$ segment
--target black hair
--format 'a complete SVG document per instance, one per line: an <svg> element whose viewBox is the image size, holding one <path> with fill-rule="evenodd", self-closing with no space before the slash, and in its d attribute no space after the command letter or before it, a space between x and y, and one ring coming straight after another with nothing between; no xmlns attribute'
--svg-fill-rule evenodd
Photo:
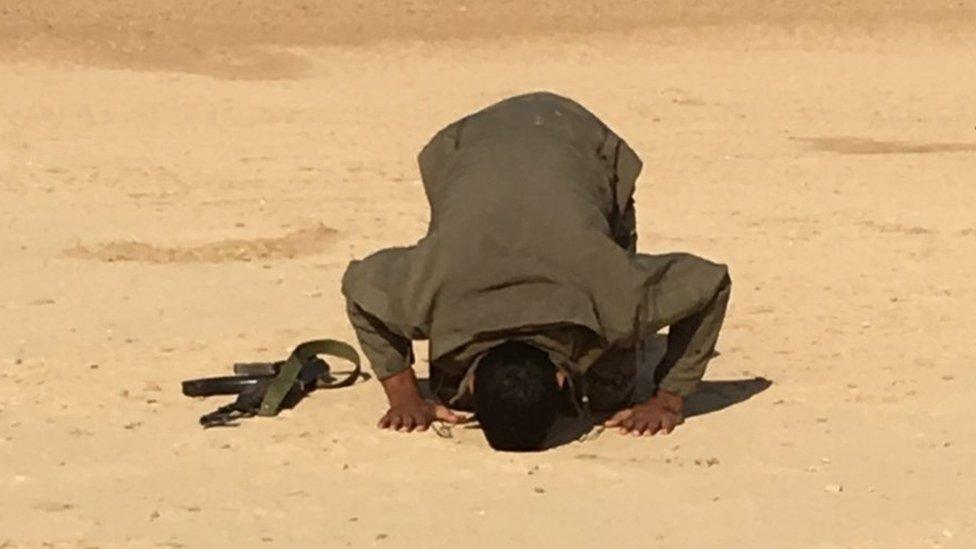
<svg viewBox="0 0 976 549"><path fill-rule="evenodd" d="M508 342L490 349L481 360L476 371L474 381L474 406L478 421L491 447L503 451L531 451L540 450L547 434L557 417L560 399L560 390L556 377L556 368L545 352L533 346L519 342Z"/></svg>

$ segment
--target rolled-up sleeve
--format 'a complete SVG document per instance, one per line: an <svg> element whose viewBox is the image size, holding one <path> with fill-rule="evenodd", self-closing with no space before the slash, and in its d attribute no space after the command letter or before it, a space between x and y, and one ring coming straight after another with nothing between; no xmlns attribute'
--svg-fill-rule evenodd
<svg viewBox="0 0 976 549"><path fill-rule="evenodd" d="M414 359L411 340L425 338L425 331L405 303L408 296L404 295L409 285L409 270L404 263L408 260L409 248L396 248L382 251L361 261L352 261L343 277L342 288L346 301L348 317L356 333L358 341L376 376L382 380L412 366Z"/></svg>
<svg viewBox="0 0 976 549"><path fill-rule="evenodd" d="M654 377L660 389L684 396L695 391L713 354L724 319L731 291L731 281L727 267L689 254L640 255L635 258L648 274L645 333L653 333L665 326L669 327L667 352Z"/></svg>

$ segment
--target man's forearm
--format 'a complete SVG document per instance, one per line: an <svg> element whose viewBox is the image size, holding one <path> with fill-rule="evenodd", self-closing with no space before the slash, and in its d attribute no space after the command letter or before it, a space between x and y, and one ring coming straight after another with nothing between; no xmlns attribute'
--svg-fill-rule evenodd
<svg viewBox="0 0 976 549"><path fill-rule="evenodd" d="M663 389L659 389L655 393L648 401L646 404L650 404L655 403L668 410L679 414L683 413L683 407L684 399L681 395L667 391Z"/></svg>
<svg viewBox="0 0 976 549"><path fill-rule="evenodd" d="M381 380L381 384L385 392L391 407L423 400L414 369L411 367Z"/></svg>

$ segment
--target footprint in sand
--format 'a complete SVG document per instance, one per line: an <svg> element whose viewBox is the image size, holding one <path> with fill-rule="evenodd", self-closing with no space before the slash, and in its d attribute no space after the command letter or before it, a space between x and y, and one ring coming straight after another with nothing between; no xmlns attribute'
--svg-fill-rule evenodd
<svg viewBox="0 0 976 549"><path fill-rule="evenodd" d="M835 137L797 137L792 139L805 143L808 149L847 155L909 154L976 152L976 143L951 142L937 143L897 141L881 141L869 138L863 138L847 136L839 136Z"/></svg>
<svg viewBox="0 0 976 549"><path fill-rule="evenodd" d="M314 227L302 229L275 238L227 239L195 245L183 246L163 246L137 241L114 241L89 245L80 243L63 251L65 255L72 258L108 262L140 262L161 264L166 263L203 263L244 262L258 260L281 260L313 255L326 250L333 241L338 231L320 224Z"/></svg>
<svg viewBox="0 0 976 549"><path fill-rule="evenodd" d="M880 223L869 220L859 223L863 226L877 231L883 233L895 233L907 235L916 235L933 234L938 231L924 227L903 225L899 223Z"/></svg>

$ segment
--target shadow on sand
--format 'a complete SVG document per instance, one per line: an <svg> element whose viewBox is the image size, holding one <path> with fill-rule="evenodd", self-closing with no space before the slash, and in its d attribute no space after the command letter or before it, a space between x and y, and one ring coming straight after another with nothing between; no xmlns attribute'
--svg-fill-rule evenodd
<svg viewBox="0 0 976 549"><path fill-rule="evenodd" d="M760 376L746 379L706 381L701 382L697 392L687 397L685 401L685 417L688 418L715 412L745 401L770 387L773 382ZM611 415L606 413L575 417L564 416L559 418L544 447L549 449L583 439ZM653 388L641 394L639 386L634 401L639 402L646 401L653 392Z"/></svg>

